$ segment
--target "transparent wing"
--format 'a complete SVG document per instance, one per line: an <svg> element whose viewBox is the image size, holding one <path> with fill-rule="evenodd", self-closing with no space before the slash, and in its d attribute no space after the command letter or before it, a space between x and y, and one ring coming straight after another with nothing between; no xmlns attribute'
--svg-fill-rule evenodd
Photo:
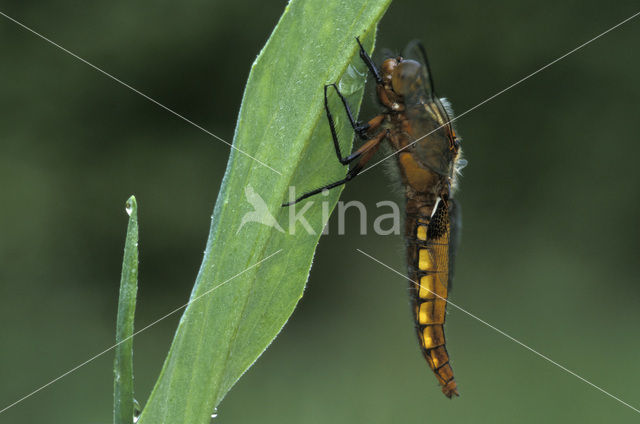
<svg viewBox="0 0 640 424"><path fill-rule="evenodd" d="M422 81L423 81L421 93L416 93L415 96L423 98L422 104L433 102L442 118L442 123L448 122L450 119L449 114L436 93L431 69L429 63L426 51L420 40L412 40L406 47L403 52L403 58L416 61L422 65Z"/></svg>
<svg viewBox="0 0 640 424"><path fill-rule="evenodd" d="M412 40L406 47L403 52L403 58L406 59L414 60L422 65L423 87L423 94L425 98L425 101L432 101L437 100L437 96L435 92L432 75L426 53L426 51L420 40Z"/></svg>
<svg viewBox="0 0 640 424"><path fill-rule="evenodd" d="M451 291L455 268L455 261L457 253L457 249L460 243L462 227L462 212L459 203L453 199L449 199L449 205L450 237L449 244L449 263L448 268L449 272L448 277L448 289Z"/></svg>
<svg viewBox="0 0 640 424"><path fill-rule="evenodd" d="M451 145L453 138L453 130L450 116L442 102L438 97L435 91L432 75L425 49L419 40L414 40L408 44L403 53L404 59L417 61L421 66L421 83L417 89L405 98L406 115L411 125L411 134L416 143L413 148L421 162L430 169L442 175L451 175L451 166L454 155L451 149Z"/></svg>
<svg viewBox="0 0 640 424"><path fill-rule="evenodd" d="M443 293L442 297L445 299L448 297L448 292L450 284L451 266L451 249L452 245L451 240L451 224L448 201L441 200L427 228L427 240L426 245L434 265L433 269L437 284L437 294Z"/></svg>

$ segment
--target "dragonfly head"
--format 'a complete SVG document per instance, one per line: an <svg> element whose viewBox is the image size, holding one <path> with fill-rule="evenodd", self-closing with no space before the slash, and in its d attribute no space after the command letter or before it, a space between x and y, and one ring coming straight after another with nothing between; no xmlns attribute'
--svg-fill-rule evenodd
<svg viewBox="0 0 640 424"><path fill-rule="evenodd" d="M391 86L394 92L399 95L405 97L411 95L424 86L422 65L418 62L413 60L399 60L393 70L391 77Z"/></svg>

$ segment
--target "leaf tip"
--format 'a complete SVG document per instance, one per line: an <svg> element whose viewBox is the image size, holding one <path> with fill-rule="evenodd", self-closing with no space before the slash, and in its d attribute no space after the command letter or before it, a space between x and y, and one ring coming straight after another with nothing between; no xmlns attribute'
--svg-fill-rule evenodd
<svg viewBox="0 0 640 424"><path fill-rule="evenodd" d="M134 195L131 195L129 199L127 201L125 207L126 212L130 217L133 214L137 213L137 203L136 199Z"/></svg>

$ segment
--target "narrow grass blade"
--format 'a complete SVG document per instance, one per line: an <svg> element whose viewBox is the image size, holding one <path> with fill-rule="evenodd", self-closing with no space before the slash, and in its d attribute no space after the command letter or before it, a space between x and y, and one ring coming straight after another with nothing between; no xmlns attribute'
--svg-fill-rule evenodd
<svg viewBox="0 0 640 424"><path fill-rule="evenodd" d="M116 334L116 344L114 366L114 424L132 424L134 415L133 346L134 319L136 303L138 268L138 230L137 203L135 197L131 195L126 204L126 210L129 216L125 245L119 295Z"/></svg>

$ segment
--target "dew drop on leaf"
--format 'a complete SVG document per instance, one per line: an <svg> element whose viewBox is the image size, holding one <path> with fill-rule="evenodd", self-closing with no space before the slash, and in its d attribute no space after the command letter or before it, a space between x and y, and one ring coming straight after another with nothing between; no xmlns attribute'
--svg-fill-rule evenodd
<svg viewBox="0 0 640 424"><path fill-rule="evenodd" d="M137 423L141 414L141 407L138 401L134 398L133 400L134 408L133 424Z"/></svg>

